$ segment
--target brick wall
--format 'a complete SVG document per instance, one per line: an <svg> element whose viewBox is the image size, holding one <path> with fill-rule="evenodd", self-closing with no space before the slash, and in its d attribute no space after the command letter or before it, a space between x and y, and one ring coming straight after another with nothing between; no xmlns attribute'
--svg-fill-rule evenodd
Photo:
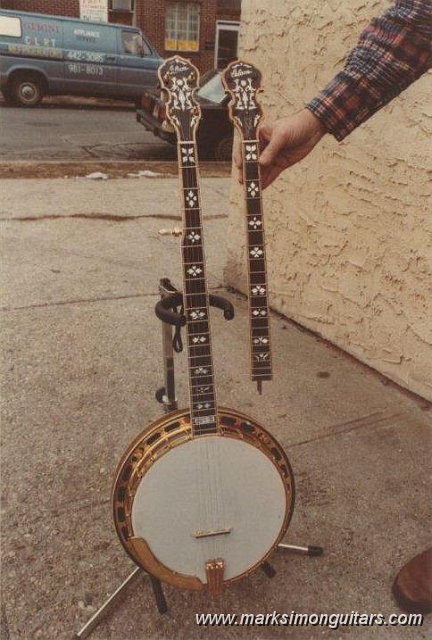
<svg viewBox="0 0 432 640"><path fill-rule="evenodd" d="M1 7L5 9L13 9L19 11L24 11L47 14L74 17L79 17L79 0L1 0Z"/></svg>
<svg viewBox="0 0 432 640"><path fill-rule="evenodd" d="M199 69L203 73L214 66L214 55L216 28L216 19L224 19L235 20L240 18L238 2L231 5L215 0L194 0L201 5L200 45L198 52L187 52L183 54L191 60ZM165 50L164 44L165 34L165 22L166 0L135 0L136 10L136 23L151 40L162 57L169 57L176 52ZM64 16L79 17L79 0L0 0L1 8ZM131 23L132 14L111 11L109 19L113 22Z"/></svg>
<svg viewBox="0 0 432 640"><path fill-rule="evenodd" d="M203 73L214 66L214 53L216 29L217 9L217 0L198 0L201 6L200 44L198 52L184 52L183 55L191 60L198 68ZM165 34L165 0L136 0L136 23L151 40L162 57L169 57L176 52L165 50L164 44Z"/></svg>

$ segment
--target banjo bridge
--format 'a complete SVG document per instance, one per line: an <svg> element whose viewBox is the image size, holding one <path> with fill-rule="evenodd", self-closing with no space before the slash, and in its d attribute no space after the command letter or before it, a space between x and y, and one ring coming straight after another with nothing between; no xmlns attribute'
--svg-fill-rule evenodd
<svg viewBox="0 0 432 640"><path fill-rule="evenodd" d="M214 530L202 531L198 531L192 532L192 536L196 538L200 538L211 537L221 535L226 535L230 533L231 533L232 528L224 528L226 529Z"/></svg>

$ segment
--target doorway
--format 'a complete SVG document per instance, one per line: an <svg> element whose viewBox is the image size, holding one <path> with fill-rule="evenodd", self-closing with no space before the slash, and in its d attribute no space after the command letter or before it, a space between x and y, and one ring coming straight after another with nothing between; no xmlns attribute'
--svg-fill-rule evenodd
<svg viewBox="0 0 432 640"><path fill-rule="evenodd" d="M237 58L238 46L238 39L240 26L240 22L222 21L218 21L216 27L215 65L215 68L222 69L226 67L229 63Z"/></svg>

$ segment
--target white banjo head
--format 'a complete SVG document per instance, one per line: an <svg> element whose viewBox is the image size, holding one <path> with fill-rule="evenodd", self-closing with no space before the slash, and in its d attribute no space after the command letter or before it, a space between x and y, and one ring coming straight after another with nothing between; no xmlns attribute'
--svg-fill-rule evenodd
<svg viewBox="0 0 432 640"><path fill-rule="evenodd" d="M192 438L188 414L184 412L167 423L167 432L161 423L137 439L119 469L114 494L125 495L124 480L128 475L129 500L114 500L114 509L120 509L124 522L115 521L124 546L136 562L161 579L178 586L197 590L207 586L206 566L210 559L224 559L223 583L227 584L251 572L261 564L275 548L287 529L294 505L294 481L288 461L277 441L260 426L236 412L224 410L226 422L232 425L225 430L221 418L221 435L209 435ZM149 440L157 449L146 452L151 464L146 463L145 445ZM131 463L137 460L137 465L130 475ZM163 450L159 453L163 441Z"/></svg>
<svg viewBox="0 0 432 640"><path fill-rule="evenodd" d="M286 502L284 488L280 475L271 460L255 447L243 441L215 436L208 436L194 439L171 450L154 464L140 484L134 500L132 519L134 534L144 539L160 562L178 573L191 574L206 582L206 561L211 558L223 558L225 562L224 579L230 580L252 569L272 548L279 535L284 522Z"/></svg>

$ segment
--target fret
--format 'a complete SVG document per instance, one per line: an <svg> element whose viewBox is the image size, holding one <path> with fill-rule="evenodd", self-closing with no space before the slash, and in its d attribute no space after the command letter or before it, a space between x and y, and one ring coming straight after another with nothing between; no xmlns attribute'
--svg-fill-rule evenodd
<svg viewBox="0 0 432 640"><path fill-rule="evenodd" d="M245 164L244 171L244 173L245 179L247 183L254 182L258 182L259 184L260 179L259 170L259 166L256 161L255 163Z"/></svg>
<svg viewBox="0 0 432 640"><path fill-rule="evenodd" d="M195 336L199 334L209 334L209 326L207 321L197 320L191 320L187 320L188 330L188 335Z"/></svg>
<svg viewBox="0 0 432 640"><path fill-rule="evenodd" d="M195 277L196 275L200 275L205 272L205 268L204 264L202 260L202 254L200 255L201 260L197 259L192 259L194 258L193 251L192 252L188 247L183 253L184 258L183 263L184 267L197 267L189 273L189 269L185 270L191 277Z"/></svg>
<svg viewBox="0 0 432 640"><path fill-rule="evenodd" d="M268 317L261 317L251 316L250 322L251 332L251 334L253 329L261 329L269 331L268 330L269 328Z"/></svg>
<svg viewBox="0 0 432 640"><path fill-rule="evenodd" d="M195 345L189 343L188 347L189 353L189 357L191 361L195 362L197 358L204 357L210 357L211 355L209 349L209 344L201 345Z"/></svg>
<svg viewBox="0 0 432 640"><path fill-rule="evenodd" d="M201 401L206 402L214 399L214 395L213 391L210 391L206 392L201 390L202 386L200 386L193 389L192 395L193 395L195 399L201 399ZM210 388L210 385L207 387Z"/></svg>
<svg viewBox="0 0 432 640"><path fill-rule="evenodd" d="M248 223L250 227L256 230L262 230L264 221L263 219L262 206L262 202L261 198L251 199L246 200L246 218Z"/></svg>
<svg viewBox="0 0 432 640"><path fill-rule="evenodd" d="M197 170L196 166L183 166L181 169L182 185L183 189L190 188L195 189L199 189L198 183L198 179Z"/></svg>
<svg viewBox="0 0 432 640"><path fill-rule="evenodd" d="M258 230L253 230L249 228L247 229L248 237L248 243L249 247L252 246L258 246L261 248L265 247L265 241L264 234L262 231Z"/></svg>
<svg viewBox="0 0 432 640"><path fill-rule="evenodd" d="M186 234L190 229L200 229L202 232L201 225L201 217L199 208L188 208L190 209L184 208L184 222Z"/></svg>
<svg viewBox="0 0 432 640"><path fill-rule="evenodd" d="M211 373L208 375L193 375L191 380L192 388L194 389L203 387L207 387L209 385L213 384L213 374Z"/></svg>
<svg viewBox="0 0 432 640"><path fill-rule="evenodd" d="M253 318L251 322L250 332L251 334L251 343L255 337L265 336L269 337L269 328L268 317L263 318Z"/></svg>
<svg viewBox="0 0 432 640"><path fill-rule="evenodd" d="M251 343L254 348L254 352L269 350L270 346L270 339L268 327L254 327L251 333Z"/></svg>
<svg viewBox="0 0 432 640"><path fill-rule="evenodd" d="M197 308L204 308L208 309L206 296L200 291L194 291L188 292L186 289L184 292L184 306L187 311Z"/></svg>
<svg viewBox="0 0 432 640"><path fill-rule="evenodd" d="M207 369L212 366L212 359L209 353L205 354L197 355L192 355L188 354L188 359L190 362L189 366L192 368L197 369L200 367Z"/></svg>
<svg viewBox="0 0 432 640"><path fill-rule="evenodd" d="M249 255L249 271L251 276L254 274L260 274L265 276L266 270L266 264L264 258L253 258Z"/></svg>
<svg viewBox="0 0 432 640"><path fill-rule="evenodd" d="M202 240L199 241L195 240L196 243L186 244L182 245L182 252L183 260L190 262L197 262L201 263L200 267L204 269L204 254Z"/></svg>

